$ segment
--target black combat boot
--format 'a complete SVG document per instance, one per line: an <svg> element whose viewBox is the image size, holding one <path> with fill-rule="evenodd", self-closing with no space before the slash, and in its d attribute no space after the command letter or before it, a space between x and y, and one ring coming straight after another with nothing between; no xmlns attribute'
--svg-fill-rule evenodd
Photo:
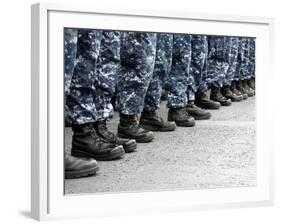
<svg viewBox="0 0 281 224"><path fill-rule="evenodd" d="M247 94L240 92L237 88L237 81L233 81L231 84L231 87L230 88L233 93L237 96L241 96L242 98L242 100L248 99L246 98L248 97Z"/></svg>
<svg viewBox="0 0 281 224"><path fill-rule="evenodd" d="M247 80L248 85L251 89L255 90L255 78L250 78L252 79Z"/></svg>
<svg viewBox="0 0 281 224"><path fill-rule="evenodd" d="M177 126L187 127L191 127L195 125L195 119L191 116L188 113L186 107L182 107L184 108L177 108L169 109L168 114L168 121L173 121L175 122Z"/></svg>
<svg viewBox="0 0 281 224"><path fill-rule="evenodd" d="M221 90L222 95L226 98L231 100L233 102L238 102L242 100L243 100L243 96L241 95L237 95L233 92L232 91L230 87L231 86L224 86L226 87L222 87Z"/></svg>
<svg viewBox="0 0 281 224"><path fill-rule="evenodd" d="M97 164L96 160L89 158L77 158L72 156L66 153L64 161L65 171L65 178L68 179L85 177L95 175L99 168Z"/></svg>
<svg viewBox="0 0 281 224"><path fill-rule="evenodd" d="M145 143L150 142L154 139L153 132L144 129L139 126L137 116L135 115L128 115L120 114L120 122L118 126L118 137L125 138L134 139L139 143Z"/></svg>
<svg viewBox="0 0 281 224"><path fill-rule="evenodd" d="M190 115L196 120L205 120L210 119L211 115L211 113L206 111L201 108L196 106L192 100L187 106L186 109L189 115Z"/></svg>
<svg viewBox="0 0 281 224"><path fill-rule="evenodd" d="M240 80L238 81L236 81L236 89L242 94L243 98L243 100L247 99L248 97L248 92L243 88L242 81Z"/></svg>
<svg viewBox="0 0 281 224"><path fill-rule="evenodd" d="M230 106L231 104L231 100L226 98L226 97L223 96L221 92L220 87L212 87L210 97L211 100L219 102L222 106Z"/></svg>
<svg viewBox="0 0 281 224"><path fill-rule="evenodd" d="M164 121L163 118L159 117L156 112L157 111L148 111L144 110L141 115L140 122L140 126L146 130L155 131L165 132L169 131L173 131L176 129L176 125L175 122Z"/></svg>
<svg viewBox="0 0 281 224"><path fill-rule="evenodd" d="M72 148L71 155L77 157L89 157L93 158L97 160L111 160L119 158L123 156L125 152L123 146L119 145L119 146L114 143L110 143L101 138L96 132L94 128L93 123L87 123L89 124L77 125L73 125L72 129L74 133L72 140Z"/></svg>
<svg viewBox="0 0 281 224"><path fill-rule="evenodd" d="M206 109L219 109L221 105L220 104L219 102L216 102L212 100L210 100L206 92L200 92L202 93L197 93L195 97L195 104L200 107Z"/></svg>
<svg viewBox="0 0 281 224"><path fill-rule="evenodd" d="M137 149L137 144L135 140L133 139L127 139L118 137L113 133L108 130L106 123L106 121L99 121L94 123L94 126L97 133L101 138L105 139L106 142L114 143L117 145L122 145L126 153L135 151L136 147Z"/></svg>
<svg viewBox="0 0 281 224"><path fill-rule="evenodd" d="M248 84L247 80L243 80L242 83L243 88L246 90L248 97L253 97L255 95L255 91L248 86Z"/></svg>

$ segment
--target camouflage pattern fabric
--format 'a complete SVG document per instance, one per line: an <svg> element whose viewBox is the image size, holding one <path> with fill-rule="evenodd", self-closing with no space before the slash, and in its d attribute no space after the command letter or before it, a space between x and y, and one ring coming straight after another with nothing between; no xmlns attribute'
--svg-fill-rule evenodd
<svg viewBox="0 0 281 224"><path fill-rule="evenodd" d="M187 89L191 82L190 74L191 54L191 39L192 39L191 35L179 34L173 34L173 48L172 63L170 72L168 76L167 83L168 100L167 107L170 108L181 108L186 106L188 102Z"/></svg>
<svg viewBox="0 0 281 224"><path fill-rule="evenodd" d="M119 72L120 68L120 55L121 37L121 33L117 31L103 31L103 36L101 42L97 65L96 80L95 84L94 101L96 108L97 113L96 115L98 120L104 120L112 118L114 113L113 106L111 102L112 97L115 93L115 89L117 80L117 76Z"/></svg>
<svg viewBox="0 0 281 224"><path fill-rule="evenodd" d="M225 56L227 63L229 66L227 70L223 84L223 86L230 86L232 81L235 80L236 73L238 65L238 60L239 42L239 38L237 37L226 37L228 41L227 42L225 53Z"/></svg>
<svg viewBox="0 0 281 224"><path fill-rule="evenodd" d="M207 74L207 67L208 47L208 43L207 36L201 35L192 35L191 43L191 47L192 55L191 53L190 73L191 83L188 89L187 93L189 101L194 101L195 97L194 96L195 93L200 92L205 92L208 88L207 83L208 79Z"/></svg>
<svg viewBox="0 0 281 224"><path fill-rule="evenodd" d="M70 125L72 122L70 116L69 118L70 113L69 108L66 102L67 101L67 97L70 93L71 79L72 81L73 72L76 62L77 51L78 31L77 29L67 28L65 28L64 31L64 92L65 90L64 97L65 118L65 121L66 125Z"/></svg>
<svg viewBox="0 0 281 224"><path fill-rule="evenodd" d="M233 80L235 81L239 81L240 79L241 61L241 42L239 37L236 37L237 43L237 50L238 54L237 55L236 65L235 72Z"/></svg>
<svg viewBox="0 0 281 224"><path fill-rule="evenodd" d="M170 71L172 62L173 37L173 35L171 34L157 34L157 39L156 56L154 69L151 82L150 82L145 98L144 105L144 109L148 111L155 111L159 108L160 104L162 91L162 87L167 81L168 75Z"/></svg>
<svg viewBox="0 0 281 224"><path fill-rule="evenodd" d="M208 39L208 51L207 74L206 81L208 85L208 87L222 87L228 68L229 68L228 59L231 52L231 41L229 37L217 36L209 36Z"/></svg>
<svg viewBox="0 0 281 224"><path fill-rule="evenodd" d="M78 30L77 59L77 63L74 68L70 91L67 100L67 105L69 109L69 116L73 124L82 124L110 118L112 115L112 105L110 104L110 100L114 91L116 73L120 64L119 54L120 48L120 32L105 32L94 30Z"/></svg>
<svg viewBox="0 0 281 224"><path fill-rule="evenodd" d="M76 60L77 49L77 45L78 33L77 29L66 28L64 31L64 65L65 63L64 75L65 93L68 94L69 92L71 82L74 68Z"/></svg>
<svg viewBox="0 0 281 224"><path fill-rule="evenodd" d="M237 67L235 80L242 80L249 79L251 78L250 63L250 47L249 38L245 37L239 37L239 41L238 58L238 63Z"/></svg>
<svg viewBox="0 0 281 224"><path fill-rule="evenodd" d="M255 60L256 56L254 55L256 55L255 51L256 47L256 38L249 38L250 46L250 73L251 78L255 78Z"/></svg>
<svg viewBox="0 0 281 224"><path fill-rule="evenodd" d="M132 32L122 32L121 39L121 48L120 52L121 56L121 68L118 76L118 80L116 102L116 110L123 114L130 115L135 115L139 114L143 111L144 103L145 96L149 85L151 81L154 68L156 53L156 46L157 38L156 33Z"/></svg>

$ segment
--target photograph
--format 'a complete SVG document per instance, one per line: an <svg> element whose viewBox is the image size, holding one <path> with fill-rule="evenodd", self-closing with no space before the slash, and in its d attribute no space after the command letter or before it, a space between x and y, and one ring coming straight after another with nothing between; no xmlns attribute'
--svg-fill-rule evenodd
<svg viewBox="0 0 281 224"><path fill-rule="evenodd" d="M47 220L128 216L219 209L272 206L274 202L274 170L275 128L277 124L275 110L277 88L272 88L277 82L274 73L274 18L250 15L246 15L168 10L155 10L115 8L80 5L76 4L38 3L31 6L31 185L31 217L37 220Z"/></svg>
<svg viewBox="0 0 281 224"><path fill-rule="evenodd" d="M88 28L64 27L62 40L64 49L64 85L64 194L69 195L166 191L253 187L257 186L256 113L255 85L256 57L256 36L232 36L225 34L223 30L215 35L187 33L171 33L131 30L90 29Z"/></svg>

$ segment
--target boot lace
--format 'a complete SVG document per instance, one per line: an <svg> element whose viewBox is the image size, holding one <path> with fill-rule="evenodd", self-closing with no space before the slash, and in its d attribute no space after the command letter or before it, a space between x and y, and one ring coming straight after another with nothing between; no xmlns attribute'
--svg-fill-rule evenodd
<svg viewBox="0 0 281 224"><path fill-rule="evenodd" d="M109 131L106 125L106 122L104 121L100 122L98 122L97 126L97 130L100 135L106 139L114 141L116 141L116 135L112 132Z"/></svg>
<svg viewBox="0 0 281 224"><path fill-rule="evenodd" d="M97 133L93 125L91 123L91 125L87 127L89 132L88 132L89 134L96 143L100 145L101 144L103 144L105 142L104 139L101 138Z"/></svg>
<svg viewBox="0 0 281 224"><path fill-rule="evenodd" d="M162 117L160 117L156 112L153 116L153 120L154 118L155 120L160 122L161 123L165 122L164 121Z"/></svg>
<svg viewBox="0 0 281 224"><path fill-rule="evenodd" d="M134 116L128 119L127 120L128 124L129 123L128 127L133 128L138 128L139 124L138 126L138 115L134 115Z"/></svg>
<svg viewBox="0 0 281 224"><path fill-rule="evenodd" d="M219 90L217 93L218 99L223 100L225 100L225 98Z"/></svg>

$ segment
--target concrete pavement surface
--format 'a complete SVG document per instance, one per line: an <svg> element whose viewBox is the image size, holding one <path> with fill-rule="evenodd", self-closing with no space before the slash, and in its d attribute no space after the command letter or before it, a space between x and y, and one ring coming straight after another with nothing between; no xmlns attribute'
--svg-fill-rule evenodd
<svg viewBox="0 0 281 224"><path fill-rule="evenodd" d="M72 194L112 192L152 191L184 189L198 189L232 187L256 186L256 136L255 113L255 96L241 102L234 103L229 107L222 107L218 110L211 110L212 116L210 120L200 121L196 121L196 126L189 128L177 127L176 131L162 133L154 132L155 139L150 143L138 144L137 151L133 153L126 154L124 158L119 160L103 162L98 162L100 169L96 176L78 179L65 180L65 194ZM65 150L70 152L72 132L70 128L66 128L65 133ZM109 129L116 133L118 121L118 114L116 113L113 120L110 121L108 125ZM166 102L162 101L160 113L163 118L167 120L167 113Z"/></svg>

